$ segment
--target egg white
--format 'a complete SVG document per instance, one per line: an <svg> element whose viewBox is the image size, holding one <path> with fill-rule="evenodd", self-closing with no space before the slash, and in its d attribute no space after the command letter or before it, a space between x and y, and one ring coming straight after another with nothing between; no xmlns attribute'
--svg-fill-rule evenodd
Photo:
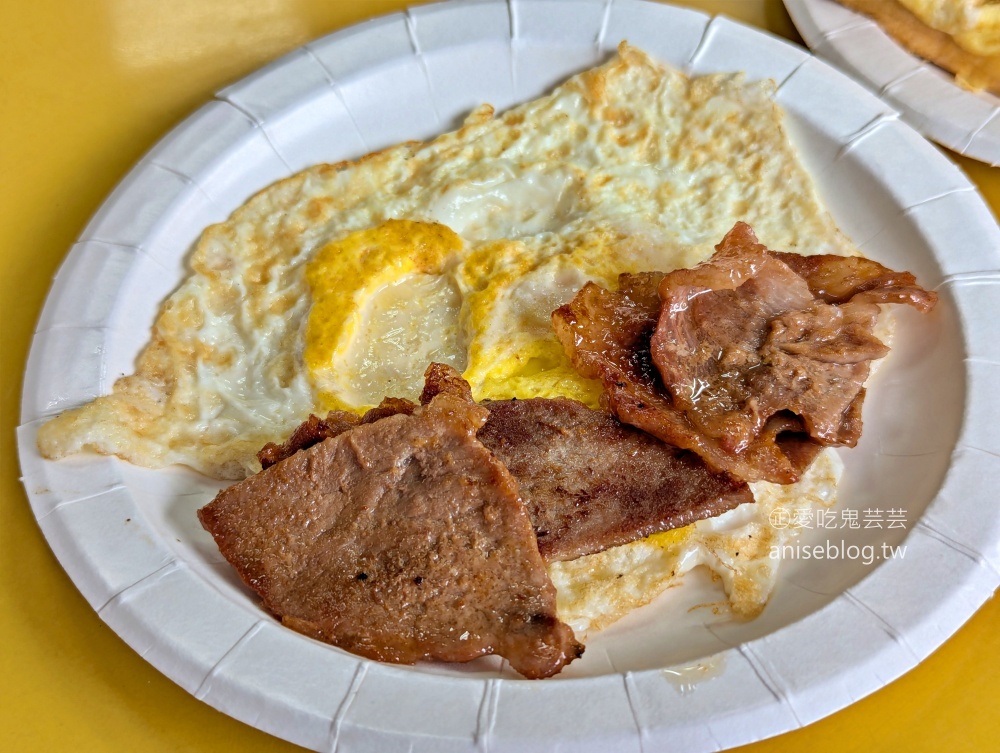
<svg viewBox="0 0 1000 753"><path fill-rule="evenodd" d="M760 481L751 485L755 503L742 505L714 518L571 561L552 563L548 570L557 590L559 615L580 636L605 627L679 583L687 572L700 565L709 568L724 588L733 615L741 620L755 617L764 609L776 582L785 545L801 533L802 525L772 525L772 521L804 521L801 511L832 507L836 501L836 488L844 466L833 449L824 449L798 483L784 486Z"/></svg>
<svg viewBox="0 0 1000 753"><path fill-rule="evenodd" d="M961 48L976 54L987 56L1000 54L1000 8L995 4L981 0L896 0L929 27L949 34Z"/></svg>

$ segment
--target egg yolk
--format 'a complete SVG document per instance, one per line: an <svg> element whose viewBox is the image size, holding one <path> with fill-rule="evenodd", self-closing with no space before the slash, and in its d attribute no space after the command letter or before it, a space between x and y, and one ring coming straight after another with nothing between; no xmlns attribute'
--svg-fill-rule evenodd
<svg viewBox="0 0 1000 753"><path fill-rule="evenodd" d="M463 292L467 331L472 333L468 345L468 367L463 376L468 381L476 400L565 396L578 400L592 407L598 407L601 390L600 382L582 378L572 366L551 326L551 311L572 297L584 281L572 275L568 286L545 273L546 258L519 241L501 240L479 246L461 261L457 273ZM522 283L522 295L515 292Z"/></svg>
<svg viewBox="0 0 1000 753"><path fill-rule="evenodd" d="M313 299L305 336L304 362L317 388L320 403L326 407L352 407L337 397L336 370L362 325L362 305L381 289L407 276L416 274L439 275L463 247L462 238L442 224L403 220L388 220L380 225L352 233L321 248L307 266L306 277Z"/></svg>
<svg viewBox="0 0 1000 753"><path fill-rule="evenodd" d="M530 340L509 351L505 356L491 359L473 360L465 376L468 382L476 384L473 393L476 400L497 400L515 397L519 399L565 397L577 400L594 409L599 408L602 389L600 381L582 378L576 371L565 354L560 343L553 338Z"/></svg>
<svg viewBox="0 0 1000 753"><path fill-rule="evenodd" d="M650 535L645 540L663 549L669 549L674 546L682 544L689 536L693 531L693 524L682 527L673 529Z"/></svg>

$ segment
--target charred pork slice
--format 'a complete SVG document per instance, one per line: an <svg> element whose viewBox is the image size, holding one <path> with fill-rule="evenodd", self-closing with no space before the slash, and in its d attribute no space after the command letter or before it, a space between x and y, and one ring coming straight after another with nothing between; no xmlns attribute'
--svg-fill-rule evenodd
<svg viewBox="0 0 1000 753"><path fill-rule="evenodd" d="M477 437L507 466L518 482L536 533L540 552L548 562L573 559L723 513L753 499L747 484L726 474L711 473L697 455L678 450L641 431L623 425L615 418L570 399L534 399L484 402L490 416Z"/></svg>
<svg viewBox="0 0 1000 753"><path fill-rule="evenodd" d="M283 444L268 443L256 454L263 470L290 457L300 450L310 447L356 426L361 421L357 415L344 411L331 411L325 419L312 415L295 429L291 436Z"/></svg>
<svg viewBox="0 0 1000 753"><path fill-rule="evenodd" d="M311 414L307 420L298 426L288 440L281 444L268 443L256 454L263 470L293 455L300 450L306 449L327 439L338 435L360 424L369 424L388 416L400 414L411 415L417 406L407 399L386 397L380 405L368 411L361 417L349 412L337 410L329 412L323 419Z"/></svg>
<svg viewBox="0 0 1000 753"><path fill-rule="evenodd" d="M556 618L555 596L514 478L474 436L488 415L484 408L444 393L424 407L361 424L299 452L222 492L198 516L246 584L260 595L266 608L295 630L372 659L402 663L428 659L460 662L496 652L527 678L549 677L583 652L571 629Z"/></svg>

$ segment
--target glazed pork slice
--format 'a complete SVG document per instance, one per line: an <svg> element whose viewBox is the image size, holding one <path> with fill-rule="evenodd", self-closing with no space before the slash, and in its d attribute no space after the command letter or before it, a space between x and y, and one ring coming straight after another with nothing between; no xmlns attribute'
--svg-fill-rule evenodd
<svg viewBox="0 0 1000 753"><path fill-rule="evenodd" d="M199 518L246 584L260 596L265 607L297 631L373 659L401 663L428 659L463 662L492 652L502 655L526 678L549 677L583 653L570 628L556 618L554 587L549 579L514 478L474 436L488 415L486 410L451 394L441 394L427 405L350 428L294 454L223 492L199 512Z"/></svg>
<svg viewBox="0 0 1000 753"><path fill-rule="evenodd" d="M712 473L696 454L683 452L621 422L606 413L565 398L492 401L483 404L491 413L477 436L506 466L517 479L536 534L541 555L548 561L569 560L726 512L753 499L748 485L726 474Z"/></svg>
<svg viewBox="0 0 1000 753"><path fill-rule="evenodd" d="M924 312L933 305L936 295L919 287L910 273L896 273L871 260L827 255L812 257L774 253L758 242L750 226L739 222L725 237L710 260L691 269L678 270L665 276L658 287L663 309L650 345L653 360L674 404L701 433L719 442L726 452L739 453L752 444L773 417L787 411L800 417L809 436L821 444L855 446L861 434L861 406L871 361L884 357L889 349L873 334L882 303L907 303Z"/></svg>
<svg viewBox="0 0 1000 753"><path fill-rule="evenodd" d="M793 414L776 416L764 428L757 440L740 453L727 452L718 441L701 433L682 412L675 407L652 359L650 344L661 310L658 288L664 273L621 274L617 291L611 291L592 283L585 285L570 302L553 312L553 325L557 335L575 368L584 376L601 380L604 388L603 403L622 422L638 428L669 444L697 453L712 470L728 473L748 481L766 480L781 483L793 483L822 448L803 433L804 427Z"/></svg>
<svg viewBox="0 0 1000 753"><path fill-rule="evenodd" d="M666 441L699 454L713 470L726 471L747 481L795 482L822 445L855 445L861 433L861 410L871 361L884 356L889 349L872 334L882 303L907 303L924 312L934 305L936 295L919 287L911 274L895 272L867 259L826 255L813 257L773 252L759 243L748 225L738 222L707 263L665 274L621 275L617 292L589 283L570 302L553 313L554 328L574 366L585 376L602 379L607 406L617 417Z"/></svg>
<svg viewBox="0 0 1000 753"><path fill-rule="evenodd" d="M908 272L896 272L873 260L862 257L846 257L824 254L805 256L800 254L768 250L769 255L785 264L804 279L814 295L831 304L841 304L852 300L883 304L897 303L910 305L924 314L934 307L938 295L919 286L914 275ZM751 240L752 230L747 226L738 225L731 241L736 242L754 242L755 236Z"/></svg>

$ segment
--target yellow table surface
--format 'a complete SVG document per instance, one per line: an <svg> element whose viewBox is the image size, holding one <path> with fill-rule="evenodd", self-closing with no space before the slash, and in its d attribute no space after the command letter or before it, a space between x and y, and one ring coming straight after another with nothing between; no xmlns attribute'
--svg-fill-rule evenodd
<svg viewBox="0 0 1000 753"><path fill-rule="evenodd" d="M3 320L0 335L0 751L42 751L284 751L298 748L225 716L187 694L145 662L100 621L63 572L38 529L19 481L14 432L18 422L21 380L32 333L52 277L77 235L120 178L164 133L212 97L213 92L299 45L371 16L402 9L406 0L169 0L90 0L86 3L55 0L8 1L0 7L0 293ZM991 600L949 641L916 669L877 693L814 725L741 749L748 751L983 751L1000 749L1000 688L1000 601ZM727 15L801 42L779 0L705 0L680 3ZM1000 207L1000 170L956 157L996 210Z"/></svg>

